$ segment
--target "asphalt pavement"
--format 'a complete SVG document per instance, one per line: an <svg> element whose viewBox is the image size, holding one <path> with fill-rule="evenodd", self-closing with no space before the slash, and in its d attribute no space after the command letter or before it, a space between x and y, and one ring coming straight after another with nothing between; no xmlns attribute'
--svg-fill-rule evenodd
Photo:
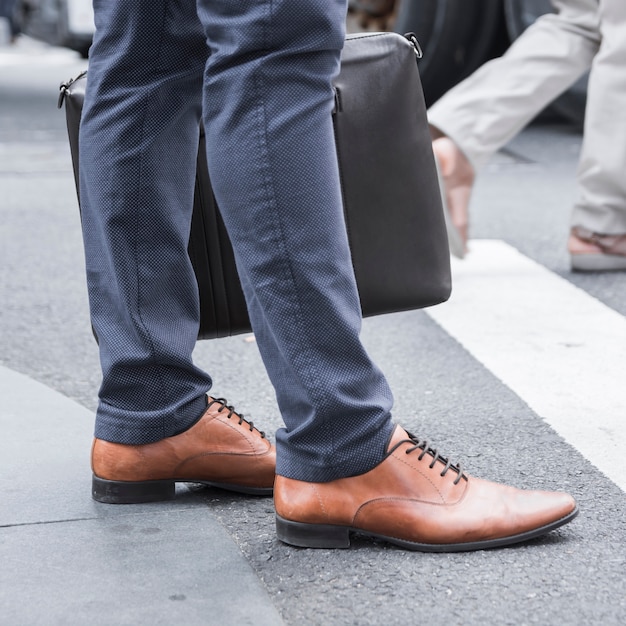
<svg viewBox="0 0 626 626"><path fill-rule="evenodd" d="M574 522L544 537L509 549L445 555L412 553L364 538L356 538L349 550L300 550L275 540L272 499L243 497L214 489L181 486L173 502L130 506L101 505L90 499L89 451L99 380L98 356L89 325L78 211L62 112L56 109L58 84L86 67L77 54L24 40L16 48L0 47L0 424L0 625L63 624L304 624L345 625L438 623L459 624L623 625L626 621L626 502L621 477L607 478L607 464L622 462L609 446L600 461L586 444L608 430L600 400L608 394L620 395L614 377L624 363L606 335L593 340L618 356L589 392L587 414L555 422L533 395L509 380L494 358L516 338L522 355L514 369L530 369L550 356L525 350L551 341L549 326L538 319L532 345L504 308L484 322L503 328L488 359L469 341L458 320L472 315L458 305L455 319L423 310L364 320L363 340L390 380L396 399L395 418L411 431L432 439L441 450L463 463L470 473L520 486L570 490L579 501L581 514ZM577 288L575 300L556 298L552 315L567 324L578 302L592 303L590 315L617 314L616 329L626 314L626 273L583 275L570 273L565 248L581 134L576 128L547 118L526 130L489 164L476 187L471 210L474 252L493 250L482 239L513 247L538 268L537 289L547 274ZM216 394L226 397L271 435L281 424L273 393L251 335L198 343L194 359L213 374ZM541 397L565 407L590 370L583 367L541 384ZM479 267L481 282L467 284L467 269L454 276L460 292L482 296L493 282L483 266ZM617 441L626 434L626 423L612 422L610 437ZM586 426L584 437L569 426ZM513 270L504 281L517 280ZM597 370L609 367L598 359Z"/></svg>

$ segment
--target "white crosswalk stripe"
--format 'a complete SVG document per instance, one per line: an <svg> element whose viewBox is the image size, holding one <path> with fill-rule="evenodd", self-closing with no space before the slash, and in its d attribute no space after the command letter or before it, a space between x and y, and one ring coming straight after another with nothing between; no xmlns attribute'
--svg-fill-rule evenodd
<svg viewBox="0 0 626 626"><path fill-rule="evenodd" d="M501 241L480 240L471 242L471 251L464 261L453 260L453 294L450 301L428 311L432 318L545 420L566 440L620 487L626 491L626 394L624 388L624 375L626 371L626 319L585 292L531 260Z"/></svg>

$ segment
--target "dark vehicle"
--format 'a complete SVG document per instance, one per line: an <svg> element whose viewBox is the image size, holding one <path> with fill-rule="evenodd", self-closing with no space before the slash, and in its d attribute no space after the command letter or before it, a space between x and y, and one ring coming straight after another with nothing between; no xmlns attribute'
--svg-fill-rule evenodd
<svg viewBox="0 0 626 626"><path fill-rule="evenodd" d="M350 0L348 26L352 30L391 30L403 34L409 32L414 32L424 52L420 65L420 72L427 104L431 104L451 87L470 74L487 60L503 53L510 43L505 25L503 4L501 0Z"/></svg>
<svg viewBox="0 0 626 626"><path fill-rule="evenodd" d="M91 0L18 0L18 6L17 11L22 31L32 37L54 45L66 47L78 51L85 59L88 55L88 51L91 44L94 31L94 18Z"/></svg>

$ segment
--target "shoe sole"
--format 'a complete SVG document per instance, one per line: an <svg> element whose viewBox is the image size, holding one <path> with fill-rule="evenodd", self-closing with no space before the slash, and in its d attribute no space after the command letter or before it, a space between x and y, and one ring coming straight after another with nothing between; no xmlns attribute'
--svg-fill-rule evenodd
<svg viewBox="0 0 626 626"><path fill-rule="evenodd" d="M482 550L502 547L528 541L543 535L573 520L579 512L576 507L571 513L547 525L523 533L501 538L473 542L442 544L432 544L413 542L366 531L356 528L331 525L309 524L286 520L276 515L276 528L278 539L284 543L298 547L330 549L350 547L350 535L353 533L367 536L393 544L412 551L429 552L460 552Z"/></svg>
<svg viewBox="0 0 626 626"><path fill-rule="evenodd" d="M262 487L252 487L208 481L196 480L160 480L135 482L117 481L102 479L94 475L92 479L92 498L98 502L110 504L133 504L171 500L175 498L175 483L191 483L200 484L238 493L257 496L271 496L273 492L273 487L266 488Z"/></svg>
<svg viewBox="0 0 626 626"><path fill-rule="evenodd" d="M618 271L622 271L626 270L626 257L619 255L611 255L599 253L597 254L570 254L570 263L572 271L587 272Z"/></svg>

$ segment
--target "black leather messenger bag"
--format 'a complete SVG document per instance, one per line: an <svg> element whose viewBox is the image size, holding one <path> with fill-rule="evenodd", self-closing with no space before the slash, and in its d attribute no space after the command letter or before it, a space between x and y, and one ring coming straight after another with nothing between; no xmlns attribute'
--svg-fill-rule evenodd
<svg viewBox="0 0 626 626"><path fill-rule="evenodd" d="M333 116L343 195L345 220L363 315L368 316L431 306L447 300L451 290L449 248L417 61L420 46L412 35L404 37L392 32L348 35L342 55L340 74L335 81L336 104ZM213 194L206 159L204 134L201 130L189 253L198 280L201 314L199 339L218 338L251 331L250 324L230 242ZM78 132L87 76L83 75L62 85L59 106L64 100L75 176L78 181Z"/></svg>

